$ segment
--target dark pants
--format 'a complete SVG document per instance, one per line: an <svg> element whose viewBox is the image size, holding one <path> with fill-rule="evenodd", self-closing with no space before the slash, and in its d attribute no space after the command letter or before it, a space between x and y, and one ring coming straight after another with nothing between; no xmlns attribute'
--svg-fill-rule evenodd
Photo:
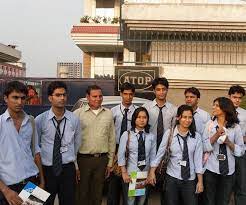
<svg viewBox="0 0 246 205"><path fill-rule="evenodd" d="M59 176L54 176L52 166L43 166L44 175L45 181L45 187L47 191L51 194L47 201L44 205L53 205L57 193L58 194L59 204L60 205L74 205L75 203L75 195L76 175L75 166L73 162L67 164L63 164L62 167L63 167L62 172Z"/></svg>
<svg viewBox="0 0 246 205"><path fill-rule="evenodd" d="M120 205L120 197L122 193L122 191L123 181L121 176L119 176L112 174L109 179L108 189L107 200L107 205ZM126 195L122 195L123 201L123 205L127 205L127 200L124 196Z"/></svg>
<svg viewBox="0 0 246 205"><path fill-rule="evenodd" d="M235 204L238 205L245 205L246 203L246 152L242 157L238 158L237 156L236 161L236 176L235 193Z"/></svg>
<svg viewBox="0 0 246 205"><path fill-rule="evenodd" d="M203 205L228 205L232 191L234 180L234 175L230 175L224 176L212 172L207 170L208 171L205 171L203 179L204 179L204 186L203 201Z"/></svg>
<svg viewBox="0 0 246 205"><path fill-rule="evenodd" d="M166 179L166 183L165 198L166 205L180 205L180 200L181 200L183 205L196 205L197 203L197 195L195 194L196 186L196 180L190 180L186 181L177 179L168 175L167 175Z"/></svg>
<svg viewBox="0 0 246 205"><path fill-rule="evenodd" d="M158 192L160 197L160 205L164 205L166 204L165 201L165 187L163 187L163 183L165 182L162 181L158 181L156 185L154 186L156 187L148 186L148 189L146 191L146 197L144 205L148 205L149 203L149 198L153 193Z"/></svg>
<svg viewBox="0 0 246 205"><path fill-rule="evenodd" d="M79 197L78 201L78 205L101 205L102 199L103 188L105 176L106 166L107 168L108 159L107 154L98 157L94 157L92 156L79 154L77 159L80 171L80 175L81 175L78 189L78 197Z"/></svg>
<svg viewBox="0 0 246 205"><path fill-rule="evenodd" d="M12 185L7 186L12 190L18 193L19 194L23 188L24 188L28 181L29 181L37 185L39 184L39 177L38 179L36 176L32 177L31 177L27 179L24 180L27 182L23 183L19 183ZM3 194L0 191L0 205L9 205Z"/></svg>

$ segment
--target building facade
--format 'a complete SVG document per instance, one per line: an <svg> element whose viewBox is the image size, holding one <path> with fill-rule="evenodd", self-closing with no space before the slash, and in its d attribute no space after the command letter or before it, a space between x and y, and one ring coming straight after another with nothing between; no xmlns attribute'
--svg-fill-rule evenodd
<svg viewBox="0 0 246 205"><path fill-rule="evenodd" d="M82 78L82 63L74 62L58 62L57 65L57 78Z"/></svg>

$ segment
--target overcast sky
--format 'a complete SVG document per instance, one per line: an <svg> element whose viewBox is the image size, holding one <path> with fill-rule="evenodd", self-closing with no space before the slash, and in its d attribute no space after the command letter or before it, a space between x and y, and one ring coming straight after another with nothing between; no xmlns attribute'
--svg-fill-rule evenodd
<svg viewBox="0 0 246 205"><path fill-rule="evenodd" d="M83 0L0 0L0 9L1 13L0 22L0 43L7 44L14 44L18 46L17 49L22 52L22 61L27 62L27 76L41 77L56 77L56 63L59 61L71 61L82 62L81 51L70 38L70 33L72 26L79 23L80 18L83 14L82 8Z"/></svg>

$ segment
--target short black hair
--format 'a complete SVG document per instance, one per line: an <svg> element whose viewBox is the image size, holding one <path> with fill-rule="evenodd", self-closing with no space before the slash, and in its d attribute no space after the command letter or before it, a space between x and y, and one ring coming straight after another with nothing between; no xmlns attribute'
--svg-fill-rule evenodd
<svg viewBox="0 0 246 205"><path fill-rule="evenodd" d="M190 87L186 89L185 88L184 95L188 94L186 93L191 93L197 96L197 98L200 98L200 92L197 88L193 87Z"/></svg>
<svg viewBox="0 0 246 205"><path fill-rule="evenodd" d="M245 91L243 87L239 85L234 85L232 86L231 86L228 92L228 95L233 95L231 94L239 93L243 95L244 97L245 95Z"/></svg>
<svg viewBox="0 0 246 205"><path fill-rule="evenodd" d="M91 90L101 90L102 92L102 88L99 86L95 84L93 85L89 85L86 90L86 94L89 95L90 95Z"/></svg>
<svg viewBox="0 0 246 205"><path fill-rule="evenodd" d="M136 108L132 116L131 124L132 130L135 130L136 126L136 119L138 118L138 114L142 111L146 113L147 117L147 123L145 127L144 128L145 132L148 133L149 133L150 126L149 123L149 114L146 108L142 107L137 107L139 108Z"/></svg>
<svg viewBox="0 0 246 205"><path fill-rule="evenodd" d="M120 87L120 91L121 93L125 91L123 90L131 90L134 94L135 92L135 86L132 84L128 82L123 83Z"/></svg>
<svg viewBox="0 0 246 205"><path fill-rule="evenodd" d="M155 78L152 82L152 88L155 89L155 87L159 84L163 85L168 89L169 88L169 84L168 80L164 77L162 78Z"/></svg>
<svg viewBox="0 0 246 205"><path fill-rule="evenodd" d="M67 93L67 85L62 81L52 81L48 86L47 90L48 94L48 96L49 96L53 95L54 91L59 88L64 88Z"/></svg>
<svg viewBox="0 0 246 205"><path fill-rule="evenodd" d="M28 90L26 86L26 84L25 86L22 82L16 81L10 81L12 82L8 82L4 91L4 94L7 98L9 94L15 91L19 93L22 93L26 95L27 97L28 91Z"/></svg>

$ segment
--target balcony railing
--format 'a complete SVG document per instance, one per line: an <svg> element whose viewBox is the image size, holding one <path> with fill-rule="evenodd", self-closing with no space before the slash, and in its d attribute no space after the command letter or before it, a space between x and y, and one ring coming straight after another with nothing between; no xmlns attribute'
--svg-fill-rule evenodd
<svg viewBox="0 0 246 205"><path fill-rule="evenodd" d="M81 23L90 23L105 24L118 24L120 22L120 18L118 17L112 17L112 18L104 16L89 16L88 15L81 17L80 22Z"/></svg>

